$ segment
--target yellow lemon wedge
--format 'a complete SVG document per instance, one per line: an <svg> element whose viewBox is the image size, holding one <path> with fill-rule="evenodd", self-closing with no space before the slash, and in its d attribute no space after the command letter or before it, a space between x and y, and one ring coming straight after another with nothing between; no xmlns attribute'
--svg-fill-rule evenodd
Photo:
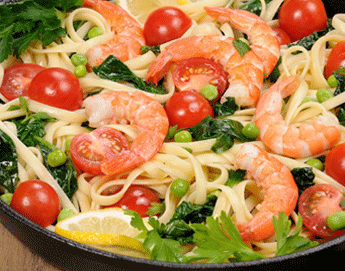
<svg viewBox="0 0 345 271"><path fill-rule="evenodd" d="M144 24L148 16L155 10L161 7L166 6L178 6L178 4L176 0L117 0L117 4L127 11L130 15L136 19L139 23ZM184 2L187 0L181 0Z"/></svg>
<svg viewBox="0 0 345 271"><path fill-rule="evenodd" d="M123 210L119 208L109 208L105 209L82 212L67 218L57 223L55 229L56 233L62 236L77 242L90 245L97 248L113 252L132 256L136 255L139 257L147 255L148 250L143 247L142 242L134 238L139 234L138 230L130 225L131 216L124 214Z"/></svg>

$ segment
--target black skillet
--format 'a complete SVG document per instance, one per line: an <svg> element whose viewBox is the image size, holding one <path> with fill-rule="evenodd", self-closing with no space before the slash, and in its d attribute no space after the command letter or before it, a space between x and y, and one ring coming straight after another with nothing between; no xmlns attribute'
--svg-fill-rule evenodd
<svg viewBox="0 0 345 271"><path fill-rule="evenodd" d="M333 240L309 249L299 252L278 257L255 261L234 263L218 264L181 264L152 261L144 259L139 259L112 253L100 250L69 240L39 226L16 212L0 200L0 221L6 228L32 251L40 256L53 265L63 270L75 271L102 270L138 270L139 268L152 271L159 270L177 270L181 269L202 270L261 270L265 271L272 270L304 270L313 266L318 263L323 263L323 266L331 264L335 268L336 264L342 264L345 251L345 235ZM336 13L345 12L345 6L341 0L333 0L325 2L329 18ZM0 5L13 2L18 2L18 0L0 0Z"/></svg>

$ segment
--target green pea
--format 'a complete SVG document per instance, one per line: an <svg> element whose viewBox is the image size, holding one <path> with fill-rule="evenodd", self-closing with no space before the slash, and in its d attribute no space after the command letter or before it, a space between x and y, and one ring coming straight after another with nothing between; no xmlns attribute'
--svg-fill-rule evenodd
<svg viewBox="0 0 345 271"><path fill-rule="evenodd" d="M331 88L335 88L339 85L338 84L337 80L334 75L330 75L332 76L329 76L327 80L328 84Z"/></svg>
<svg viewBox="0 0 345 271"><path fill-rule="evenodd" d="M319 170L323 170L324 166L324 164L318 159L314 158L312 159L311 159L307 161L306 160L306 164L315 168Z"/></svg>
<svg viewBox="0 0 345 271"><path fill-rule="evenodd" d="M189 188L189 184L186 180L179 178L177 178L171 185L170 190L173 195L177 197L182 197L188 192Z"/></svg>
<svg viewBox="0 0 345 271"><path fill-rule="evenodd" d="M177 142L181 143L185 143L192 142L192 136L190 132L186 130L184 130L177 132L174 136L174 140Z"/></svg>
<svg viewBox="0 0 345 271"><path fill-rule="evenodd" d="M57 167L62 165L66 162L67 158L66 154L63 151L59 150L55 150L48 154L47 160L48 164L52 167Z"/></svg>
<svg viewBox="0 0 345 271"><path fill-rule="evenodd" d="M103 34L103 30L99 27L94 27L90 29L87 35L87 36L89 39L94 38Z"/></svg>
<svg viewBox="0 0 345 271"><path fill-rule="evenodd" d="M318 101L321 103L322 103L334 97L334 94L328 89L323 89L325 88L317 90L316 96Z"/></svg>
<svg viewBox="0 0 345 271"><path fill-rule="evenodd" d="M58 222L63 220L75 214L73 210L70 208L63 208L60 212L57 218L57 220Z"/></svg>
<svg viewBox="0 0 345 271"><path fill-rule="evenodd" d="M218 96L218 90L216 86L209 84L207 84L201 89L200 94L205 97L208 101L212 101L216 99Z"/></svg>
<svg viewBox="0 0 345 271"><path fill-rule="evenodd" d="M308 96L306 97L304 97L302 101L302 104L310 102L315 102L317 101L313 98Z"/></svg>
<svg viewBox="0 0 345 271"><path fill-rule="evenodd" d="M12 193L4 193L6 194L2 194L0 197L0 201L1 200L7 204L10 205L13 195Z"/></svg>
<svg viewBox="0 0 345 271"><path fill-rule="evenodd" d="M244 135L249 138L254 140L255 139L260 135L260 132L257 126L253 123L248 123L247 125L243 127L242 131L243 135Z"/></svg>
<svg viewBox="0 0 345 271"><path fill-rule="evenodd" d="M327 224L330 229L334 231L339 230L345 228L345 211L341 211L330 215L327 219Z"/></svg>
<svg viewBox="0 0 345 271"><path fill-rule="evenodd" d="M70 150L70 147L72 139L67 139L65 142L65 150L68 151Z"/></svg>
<svg viewBox="0 0 345 271"><path fill-rule="evenodd" d="M79 65L75 67L74 71L74 75L75 75L79 78L83 77L87 74L87 70L85 65Z"/></svg>
<svg viewBox="0 0 345 271"><path fill-rule="evenodd" d="M74 66L82 65L86 65L87 63L87 57L85 55L78 53L71 55L71 61Z"/></svg>

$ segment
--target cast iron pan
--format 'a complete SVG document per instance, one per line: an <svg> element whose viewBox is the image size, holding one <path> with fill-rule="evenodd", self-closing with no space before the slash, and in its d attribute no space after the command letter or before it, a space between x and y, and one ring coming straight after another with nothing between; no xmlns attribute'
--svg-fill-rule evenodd
<svg viewBox="0 0 345 271"><path fill-rule="evenodd" d="M182 264L152 261L144 259L139 259L112 253L100 250L69 240L39 226L16 212L0 200L0 221L10 232L35 253L41 256L53 265L63 270L75 271L102 270L138 270L138 268L150 270L150 271L187 269L196 270L260 270L266 271L271 270L304 270L309 267L321 262L335 266L342 263L345 250L345 235L336 239L306 250L299 252L278 257L254 261L234 263L218 264ZM336 13L345 12L345 6L341 0L335 1L325 1L327 12L329 17ZM0 0L0 5L14 2L18 2L18 0Z"/></svg>

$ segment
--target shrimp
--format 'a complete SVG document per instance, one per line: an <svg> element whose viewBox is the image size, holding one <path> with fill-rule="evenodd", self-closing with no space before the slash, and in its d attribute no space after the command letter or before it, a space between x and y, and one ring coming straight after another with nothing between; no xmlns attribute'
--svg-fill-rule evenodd
<svg viewBox="0 0 345 271"><path fill-rule="evenodd" d="M110 124L128 124L133 126L138 130L138 134L131 145L129 151L123 151L114 158L101 165L101 170L107 175L116 174L133 168L149 160L158 152L162 145L169 129L169 121L163 106L155 100L140 92L136 92L114 91L116 92L98 94L98 95L91 96L84 100L84 104L90 127L98 127Z"/></svg>
<svg viewBox="0 0 345 271"><path fill-rule="evenodd" d="M275 66L279 58L280 52L280 47L277 39L272 29L256 15L249 12L244 12L236 9L229 11L225 8L209 8L205 7L206 12L211 16L216 17L222 21L226 18L235 28L246 33L253 44L252 47L254 49L249 51L242 57L233 44L234 39L230 37L218 36L215 35L207 36L190 37L178 40L168 45L152 64L149 69L146 78L147 82L152 82L156 84L168 72L172 65L176 63L192 57L205 57L213 60L224 68L229 75L229 87L222 96L221 103L225 102L227 97L231 96L235 98L237 104L241 106L255 106L261 93L261 88L263 84L264 74L269 75Z"/></svg>
<svg viewBox="0 0 345 271"><path fill-rule="evenodd" d="M178 40L167 46L165 49L150 66L146 77L146 81L156 83L168 72L172 65L181 61L194 57L206 57L211 59L224 68L229 75L228 81L230 85L221 98L221 102L227 101L225 97L230 96L235 97L236 103L242 106L254 106L259 98L263 81L263 68L261 60L257 57L253 51L249 51L242 57L233 45L234 38L230 37L226 37L217 35L211 35L209 36L194 36Z"/></svg>
<svg viewBox="0 0 345 271"><path fill-rule="evenodd" d="M111 27L115 34L113 39L104 44L97 45L89 49L86 54L88 58L88 65L93 66L99 66L109 55L113 55L122 61L126 61L141 54L141 46L145 44L145 40L142 28L138 22L119 6L111 2L103 0L84 0L84 7L93 9L101 14L111 26Z"/></svg>
<svg viewBox="0 0 345 271"><path fill-rule="evenodd" d="M270 74L276 65L279 59L280 55L280 45L277 38L275 33L269 25L258 16L250 12L240 9L218 8L205 7L207 14L212 17L217 18L219 22L224 23L229 22L233 27L247 35L249 40L251 44L252 49L258 57L262 60L264 68L264 72L267 77Z"/></svg>
<svg viewBox="0 0 345 271"><path fill-rule="evenodd" d="M254 215L248 223L238 223L236 224L241 236L244 241L260 241L266 239L274 234L273 220L273 216L278 216L280 212L284 212L288 217L292 213L296 206L298 197L298 188L290 171L287 167L274 157L261 148L254 144L250 143L245 143L241 148L234 161L235 168L240 168L246 170L249 175L254 178L259 189L260 189L264 199L260 205L259 212Z"/></svg>
<svg viewBox="0 0 345 271"><path fill-rule="evenodd" d="M282 104L282 100L297 90L299 86L299 77L292 75L279 81L268 89L261 97L258 102L255 117L255 125L259 128L261 140L265 145L275 153L294 158L301 158L316 155L330 148L340 141L341 137L341 129L338 121L334 116L328 115L321 115L309 122L300 124L299 127L293 124L288 127L281 114Z"/></svg>

